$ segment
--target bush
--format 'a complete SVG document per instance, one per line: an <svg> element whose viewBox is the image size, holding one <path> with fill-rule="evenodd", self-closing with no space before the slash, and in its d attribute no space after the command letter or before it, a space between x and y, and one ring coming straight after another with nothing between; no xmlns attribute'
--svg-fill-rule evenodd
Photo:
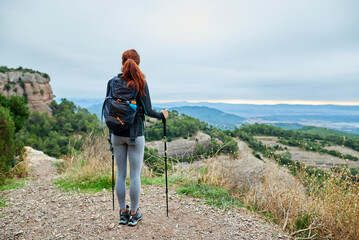
<svg viewBox="0 0 359 240"><path fill-rule="evenodd" d="M19 132L21 128L25 125L28 119L30 113L29 108L26 103L24 98L12 95L9 99L4 96L0 96L0 105L6 106L10 109L10 113L14 121L15 127L15 132Z"/></svg>
<svg viewBox="0 0 359 240"><path fill-rule="evenodd" d="M7 83L8 84L5 84L4 88L7 92L8 91L11 89L11 85Z"/></svg>
<svg viewBox="0 0 359 240"><path fill-rule="evenodd" d="M24 92L23 95L24 98L26 103L28 102L28 96L26 92Z"/></svg>
<svg viewBox="0 0 359 240"><path fill-rule="evenodd" d="M10 171L15 152L15 126L14 122L10 113L10 110L2 106L0 106L0 137L1 135L0 142L0 182L4 181L6 174Z"/></svg>
<svg viewBox="0 0 359 240"><path fill-rule="evenodd" d="M207 149L203 146L204 145L198 144L196 147L195 151L197 155L202 155L206 153L207 153Z"/></svg>
<svg viewBox="0 0 359 240"><path fill-rule="evenodd" d="M0 94L0 137L1 135L0 144L0 181L4 179L8 174L10 170L16 163L14 159L18 155L22 156L23 150L23 145L22 141L18 138L17 134L25 124L29 115L29 110L23 98L16 96L12 96L8 98ZM19 161L23 160L20 156Z"/></svg>
<svg viewBox="0 0 359 240"><path fill-rule="evenodd" d="M24 72L33 73L37 73L41 75L46 78L49 78L49 75L45 73L40 72L32 69L26 68L24 68L20 66L17 68L9 68L6 66L0 66L0 72L2 73L11 72L9 71L15 72L13 71Z"/></svg>

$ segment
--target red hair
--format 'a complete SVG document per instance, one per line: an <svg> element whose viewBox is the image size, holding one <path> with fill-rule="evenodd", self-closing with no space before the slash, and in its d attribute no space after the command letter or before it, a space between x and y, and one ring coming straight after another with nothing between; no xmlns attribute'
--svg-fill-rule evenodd
<svg viewBox="0 0 359 240"><path fill-rule="evenodd" d="M138 93L139 91L139 95L141 98L144 94L144 90L146 82L145 81L145 76L141 71L139 67L140 61L140 57L136 50L132 49L125 51L122 55L122 74L121 78L122 78L127 82L127 86L129 86L136 89Z"/></svg>

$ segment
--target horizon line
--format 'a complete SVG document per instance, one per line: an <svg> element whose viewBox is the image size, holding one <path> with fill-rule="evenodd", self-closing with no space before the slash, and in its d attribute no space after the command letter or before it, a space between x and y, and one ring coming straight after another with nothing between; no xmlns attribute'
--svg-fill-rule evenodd
<svg viewBox="0 0 359 240"><path fill-rule="evenodd" d="M158 103L183 102L196 103L206 102L213 103L217 103L238 104L243 104L264 105L277 105L281 104L296 105L331 105L352 106L359 106L359 102L351 101L334 101L302 100L253 100L237 99L215 100L163 100L159 100L155 99L151 102Z"/></svg>

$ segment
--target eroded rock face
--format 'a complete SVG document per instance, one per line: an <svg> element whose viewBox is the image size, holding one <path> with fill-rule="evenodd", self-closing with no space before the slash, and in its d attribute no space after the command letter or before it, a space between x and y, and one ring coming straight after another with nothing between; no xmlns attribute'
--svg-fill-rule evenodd
<svg viewBox="0 0 359 240"><path fill-rule="evenodd" d="M186 139L177 139L170 142L167 142L168 153L168 157L185 157L195 153L196 152L196 148L199 144L206 148L209 148L211 140L210 136L206 134L201 132L197 132L193 137ZM164 156L164 144L163 140L160 140L156 141L146 142L146 146L149 148L153 149L157 149L160 156Z"/></svg>
<svg viewBox="0 0 359 240"><path fill-rule="evenodd" d="M36 111L41 113L46 112L52 113L49 105L53 99L53 94L52 89L49 83L51 79L45 74L36 73L32 73L17 71L12 71L4 73L0 73L0 93L8 97L13 96L11 95L23 96L27 98L28 104L31 112Z"/></svg>

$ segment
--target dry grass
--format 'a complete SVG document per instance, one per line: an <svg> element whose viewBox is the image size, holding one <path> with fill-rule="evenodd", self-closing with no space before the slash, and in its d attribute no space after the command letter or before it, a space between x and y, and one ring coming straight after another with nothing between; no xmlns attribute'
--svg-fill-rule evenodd
<svg viewBox="0 0 359 240"><path fill-rule="evenodd" d="M318 181L322 184L314 184L306 188L302 185L305 179L304 171L295 177L290 175L284 176L283 171L274 161L267 162L259 184L245 189L243 187L239 189L234 180L235 172L235 160L225 160L220 157L207 162L205 167L202 167L203 171L196 169L189 174L195 174L200 181L209 184L223 187L230 191L233 197L243 202L245 206L254 209L258 212L262 212L281 226L283 230L290 232L292 237L296 239L359 239L359 228L357 224L359 220L359 184L348 178L346 170L334 174L325 181ZM316 182L318 177L311 180Z"/></svg>
<svg viewBox="0 0 359 240"><path fill-rule="evenodd" d="M226 187L226 189L232 191L232 192L236 190L237 185L234 179L236 174L235 167L231 167L232 162L233 160L228 156L217 156L213 158L207 159L203 161L206 165L203 171L197 172L199 179L204 182L216 186Z"/></svg>
<svg viewBox="0 0 359 240"><path fill-rule="evenodd" d="M84 179L89 177L102 175L105 174L109 174L111 171L111 153L109 150L109 144L106 136L102 135L98 136L91 133L92 134L87 135L81 150L78 154L76 154L64 157L64 163L65 175L71 176L71 178L75 179Z"/></svg>
<svg viewBox="0 0 359 240"><path fill-rule="evenodd" d="M22 159L22 161L20 161L12 168L10 172L10 176L16 178L23 178L28 176L29 174L28 162L27 157L27 152L25 151L24 150L21 157L20 155L20 159Z"/></svg>
<svg viewBox="0 0 359 240"><path fill-rule="evenodd" d="M300 180L289 175L285 175L283 171L280 170L280 167L273 162L267 162L266 166L263 173L262 180L256 188L251 188L244 194L242 198L246 205L248 205L255 209L269 213L274 220L281 226L283 230L292 231L296 229L295 223L298 217L303 211L308 200L307 199L304 188Z"/></svg>
<svg viewBox="0 0 359 240"><path fill-rule="evenodd" d="M110 145L108 141L108 135L95 135L91 133L86 136L85 141L81 150L78 154L64 157L64 163L65 175L71 176L71 178L79 180L91 177L102 176L106 175L110 176L112 167L112 155L109 149ZM141 175L146 177L150 177L153 175L151 170L144 166L143 165ZM116 164L114 164L115 170L115 177L116 175ZM128 170L129 172L129 164L127 164Z"/></svg>
<svg viewBox="0 0 359 240"><path fill-rule="evenodd" d="M332 176L324 182L323 187L318 187L312 190L310 194L312 205L310 210L316 214L314 219L317 223L317 233L322 236L327 236L332 239L359 239L359 229L358 225L359 219L359 186L358 181L353 181L348 178L346 169L341 172L336 174L332 174Z"/></svg>

